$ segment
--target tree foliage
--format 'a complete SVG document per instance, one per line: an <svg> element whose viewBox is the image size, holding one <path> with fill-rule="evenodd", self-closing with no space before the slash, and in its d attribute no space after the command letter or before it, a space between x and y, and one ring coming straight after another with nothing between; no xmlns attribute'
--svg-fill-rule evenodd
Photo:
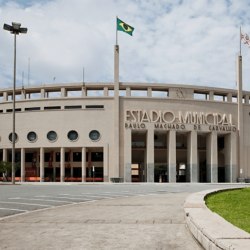
<svg viewBox="0 0 250 250"><path fill-rule="evenodd" d="M0 164L0 172L2 173L6 173L11 172L12 166L11 162L1 161Z"/></svg>
<svg viewBox="0 0 250 250"><path fill-rule="evenodd" d="M12 168L12 164L11 162L1 161L0 162L0 173L3 177L4 180L7 180L7 177L10 176L11 176ZM15 164L15 172L20 169L20 163L18 162L16 163Z"/></svg>

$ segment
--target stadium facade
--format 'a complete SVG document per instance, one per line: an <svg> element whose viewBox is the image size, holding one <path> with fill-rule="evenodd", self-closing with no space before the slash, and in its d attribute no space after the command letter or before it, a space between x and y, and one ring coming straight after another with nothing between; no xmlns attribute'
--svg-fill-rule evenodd
<svg viewBox="0 0 250 250"><path fill-rule="evenodd" d="M243 165L238 168L238 138L237 119L238 115L237 94L236 90L180 85L129 83L119 83L119 95L115 97L114 84L86 83L72 84L52 85L20 88L16 90L16 160L21 163L21 170L16 174L22 181L29 180L92 181L94 176L96 181L109 181L113 178L121 178L125 181L166 182L186 181L191 182L235 182L238 177L248 177L250 173L248 165L250 155L249 118L250 120L249 92L243 92L243 110L244 130ZM12 89L0 90L1 101L0 106L0 128L1 144L0 156L3 161L11 161L12 133Z"/></svg>
<svg viewBox="0 0 250 250"><path fill-rule="evenodd" d="M249 100L250 92L243 91L240 95L236 90L229 89L169 84L127 83L119 82L119 67L116 66L114 83L92 83L58 84L16 88L16 161L20 163L20 168L16 173L16 180L25 181L76 181L83 182L90 181L159 182L236 182L238 178L247 179L250 175L250 168L248 164L250 160L250 109ZM12 89L0 89L0 157L1 161L11 161L12 135ZM239 110L238 100L242 100ZM239 116L242 122L239 127ZM115 56L115 64L119 63ZM119 52L116 45L115 53Z"/></svg>

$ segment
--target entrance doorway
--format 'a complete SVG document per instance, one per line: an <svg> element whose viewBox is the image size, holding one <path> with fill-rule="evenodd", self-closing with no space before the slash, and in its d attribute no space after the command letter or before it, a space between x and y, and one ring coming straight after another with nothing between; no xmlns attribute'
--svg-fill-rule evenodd
<svg viewBox="0 0 250 250"><path fill-rule="evenodd" d="M167 133L165 130L164 132L160 131L155 131L154 138L154 182L158 182L160 183L164 182L168 182L168 170L167 165L168 167L167 160Z"/></svg>
<svg viewBox="0 0 250 250"><path fill-rule="evenodd" d="M188 175L187 171L187 133L178 133L177 131L176 136L176 182L187 182Z"/></svg>
<svg viewBox="0 0 250 250"><path fill-rule="evenodd" d="M225 177L226 172L225 165L225 139L224 135L219 135L217 139L218 141L218 182L225 182L226 178Z"/></svg>
<svg viewBox="0 0 250 250"><path fill-rule="evenodd" d="M146 180L146 171L145 166L146 158L145 160L146 154L146 131L133 131L132 134L132 155L131 178L132 182L145 182Z"/></svg>
<svg viewBox="0 0 250 250"><path fill-rule="evenodd" d="M103 148L87 148L86 157L86 163L87 161L86 168L86 182L102 182L104 181L103 160Z"/></svg>
<svg viewBox="0 0 250 250"><path fill-rule="evenodd" d="M205 133L201 134L203 133L199 134L198 135L198 142L197 140L198 148L198 154L199 172L199 182L207 182L207 167L206 150L206 145L207 135Z"/></svg>

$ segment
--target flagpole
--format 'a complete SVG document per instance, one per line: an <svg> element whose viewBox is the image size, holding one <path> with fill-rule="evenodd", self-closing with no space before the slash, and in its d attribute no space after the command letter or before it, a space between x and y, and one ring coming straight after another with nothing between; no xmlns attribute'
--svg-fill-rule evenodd
<svg viewBox="0 0 250 250"><path fill-rule="evenodd" d="M243 117L242 97L242 61L241 50L240 53L237 58L237 80L238 92L237 96L238 106L238 165L240 181L242 181L243 175L244 177L243 168L244 170L243 161Z"/></svg>
<svg viewBox="0 0 250 250"><path fill-rule="evenodd" d="M240 50L239 54L241 57L241 25L240 28Z"/></svg>
<svg viewBox="0 0 250 250"><path fill-rule="evenodd" d="M113 158L114 166L114 170L111 177L116 177L120 178L120 151L119 147L120 139L120 125L119 120L120 115L119 112L120 108L119 101L119 52L118 37L117 16L116 19L116 43L114 47L114 145L116 145L114 149L114 160Z"/></svg>
<svg viewBox="0 0 250 250"><path fill-rule="evenodd" d="M84 66L83 68L82 75L83 79L82 77L83 81L84 84L84 75L85 77Z"/></svg>
<svg viewBox="0 0 250 250"><path fill-rule="evenodd" d="M116 45L118 45L118 31L117 22L118 16L116 16Z"/></svg>

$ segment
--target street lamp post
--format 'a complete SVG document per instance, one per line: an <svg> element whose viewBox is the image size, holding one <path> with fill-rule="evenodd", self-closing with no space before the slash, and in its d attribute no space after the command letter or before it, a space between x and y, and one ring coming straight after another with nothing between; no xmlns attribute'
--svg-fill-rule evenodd
<svg viewBox="0 0 250 250"><path fill-rule="evenodd" d="M13 92L12 96L13 100L13 108L12 112L13 116L12 138L12 184L15 184L15 143L16 139L15 126L15 98L16 80L16 35L18 35L21 33L27 33L27 30L29 29L21 27L21 24L19 23L12 22L12 25L4 24L3 29L8 31L12 34L14 34L14 65L13 84Z"/></svg>

